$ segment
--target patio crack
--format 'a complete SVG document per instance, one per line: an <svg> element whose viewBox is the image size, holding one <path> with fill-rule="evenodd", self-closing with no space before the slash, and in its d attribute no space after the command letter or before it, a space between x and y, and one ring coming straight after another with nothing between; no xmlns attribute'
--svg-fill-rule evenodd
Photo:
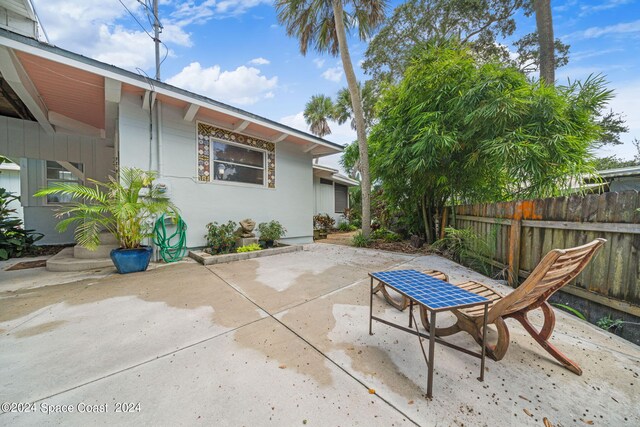
<svg viewBox="0 0 640 427"><path fill-rule="evenodd" d="M364 381L358 378L326 354L316 346L275 316L277 314L281 312L301 305L352 286L357 284L362 281L360 280L331 291L326 294L321 295L291 307L285 309L273 314L264 308L238 288L227 281L215 272L208 269L211 273L237 292L248 301L267 314L271 318L305 343L320 355L363 387L368 391L373 390ZM396 411L416 426L420 426L420 424L394 404L376 392L375 396L391 408ZM404 261L387 268L386 271L411 261Z"/></svg>

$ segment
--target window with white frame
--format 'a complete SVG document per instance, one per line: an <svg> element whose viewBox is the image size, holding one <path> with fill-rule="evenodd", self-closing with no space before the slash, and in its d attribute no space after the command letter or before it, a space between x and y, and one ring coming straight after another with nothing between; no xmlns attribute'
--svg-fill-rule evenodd
<svg viewBox="0 0 640 427"><path fill-rule="evenodd" d="M59 163L55 161L46 161L46 184L47 188L54 186L59 183L73 183L80 184L82 183L81 179L65 168ZM52 204L68 203L72 201L72 197L70 195L52 194L51 195L47 195L46 202ZM69 162L69 164L79 171L83 172L83 163L77 163Z"/></svg>
<svg viewBox="0 0 640 427"><path fill-rule="evenodd" d="M265 179L265 174L266 156L264 151L247 147L219 141L211 141L213 158L212 159L213 167L212 174L214 180L252 184L260 185L264 185Z"/></svg>

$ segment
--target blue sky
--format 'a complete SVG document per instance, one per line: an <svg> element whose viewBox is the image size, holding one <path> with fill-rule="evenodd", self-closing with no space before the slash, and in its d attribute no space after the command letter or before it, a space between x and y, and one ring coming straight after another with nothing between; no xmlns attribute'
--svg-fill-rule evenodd
<svg viewBox="0 0 640 427"><path fill-rule="evenodd" d="M297 41L286 36L284 28L278 25L271 0L160 0L160 14L164 27L162 38L168 48L168 55L162 66L162 80L301 129L307 130L302 115L305 102L315 93L334 95L337 90L346 85L340 61L336 58L311 52L304 58L299 52ZM624 113L631 131L623 136L625 145L602 151L598 155L616 154L626 158L632 157L635 150L631 143L634 137L640 138L640 7L640 0L612 0L596 1L552 0L555 34L571 45L569 64L557 71L558 83L585 78L592 73L604 73L617 95L610 105L615 111ZM153 42L117 0L34 0L37 11L52 44L131 70L141 68L150 75L154 74ZM326 138L342 145L356 138L347 125L333 124L333 133ZM366 44L352 37L350 47L356 72L360 78L364 76L358 65L366 49ZM535 29L535 18L518 14L516 38ZM122 0L147 30L151 29L141 5L135 0ZM338 160L334 156L323 163L335 166ZM394 1L389 4L388 14L401 1Z"/></svg>

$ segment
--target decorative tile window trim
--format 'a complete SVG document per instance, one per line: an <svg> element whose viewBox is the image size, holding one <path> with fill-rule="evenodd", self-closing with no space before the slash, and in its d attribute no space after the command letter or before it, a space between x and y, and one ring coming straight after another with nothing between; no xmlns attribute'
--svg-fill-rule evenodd
<svg viewBox="0 0 640 427"><path fill-rule="evenodd" d="M233 143L263 150L266 152L267 187L271 189L275 188L275 164L276 162L275 143L251 137L220 128L201 122L197 122L197 171L198 181L203 182L212 182L212 160L211 142L216 140L227 141Z"/></svg>

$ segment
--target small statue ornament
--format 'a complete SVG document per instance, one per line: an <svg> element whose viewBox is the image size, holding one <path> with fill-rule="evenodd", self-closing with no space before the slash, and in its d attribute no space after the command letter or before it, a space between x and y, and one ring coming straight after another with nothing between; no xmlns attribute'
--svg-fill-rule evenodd
<svg viewBox="0 0 640 427"><path fill-rule="evenodd" d="M237 235L242 238L250 238L255 237L255 233L253 233L256 223L251 219L247 218L239 222L240 226L236 232Z"/></svg>

